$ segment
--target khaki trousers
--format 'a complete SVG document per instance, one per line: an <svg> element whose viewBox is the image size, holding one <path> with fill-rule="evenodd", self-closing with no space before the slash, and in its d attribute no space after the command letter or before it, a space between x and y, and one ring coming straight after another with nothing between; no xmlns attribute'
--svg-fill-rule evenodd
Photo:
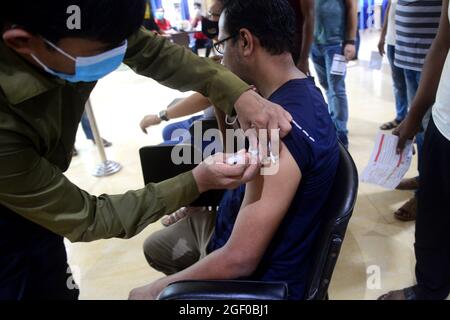
<svg viewBox="0 0 450 320"><path fill-rule="evenodd" d="M216 213L199 208L199 212L192 213L187 217L168 227L153 234L147 238L144 244L144 254L150 266L159 271L167 275L173 274L183 270L194 264L207 255L207 246L210 240L214 230L216 218Z"/></svg>

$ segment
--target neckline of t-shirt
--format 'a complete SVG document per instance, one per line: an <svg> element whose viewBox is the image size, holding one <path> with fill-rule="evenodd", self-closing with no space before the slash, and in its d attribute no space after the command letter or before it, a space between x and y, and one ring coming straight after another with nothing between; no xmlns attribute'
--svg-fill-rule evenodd
<svg viewBox="0 0 450 320"><path fill-rule="evenodd" d="M292 83L303 84L308 83L306 82L312 78L308 76L304 78L297 78L289 80L282 85L272 93L268 99L269 101L281 90Z"/></svg>

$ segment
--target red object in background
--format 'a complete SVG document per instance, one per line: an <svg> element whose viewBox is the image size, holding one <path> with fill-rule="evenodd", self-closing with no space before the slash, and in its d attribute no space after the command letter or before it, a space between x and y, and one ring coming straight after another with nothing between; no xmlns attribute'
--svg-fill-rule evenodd
<svg viewBox="0 0 450 320"><path fill-rule="evenodd" d="M199 40L208 40L209 38L202 32L196 32L194 35L194 39ZM201 21L202 17L201 16L197 16L197 17L193 19L191 25L192 23L192 28L196 28L198 25L198 23L201 23L202 19Z"/></svg>
<svg viewBox="0 0 450 320"><path fill-rule="evenodd" d="M169 21L166 19L161 20L155 19L155 22L159 27L162 31L167 31L171 29L172 27Z"/></svg>

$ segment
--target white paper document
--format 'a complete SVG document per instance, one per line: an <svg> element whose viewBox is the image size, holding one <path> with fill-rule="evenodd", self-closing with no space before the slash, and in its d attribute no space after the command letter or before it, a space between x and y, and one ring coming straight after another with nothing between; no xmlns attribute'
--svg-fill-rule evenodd
<svg viewBox="0 0 450 320"><path fill-rule="evenodd" d="M344 55L335 54L333 60L331 69L330 73L333 75L338 75L342 76L345 75L347 68L347 61Z"/></svg>
<svg viewBox="0 0 450 320"><path fill-rule="evenodd" d="M381 70L382 68L383 57L381 56L379 52L375 51L372 51L371 56L371 58L369 68L375 70Z"/></svg>
<svg viewBox="0 0 450 320"><path fill-rule="evenodd" d="M385 188L393 190L397 187L409 169L412 161L413 149L412 141L408 141L404 150L399 156L396 152L398 137L391 134L380 133L377 135L374 149L368 165L363 172L361 176L361 181L366 183L375 184Z"/></svg>

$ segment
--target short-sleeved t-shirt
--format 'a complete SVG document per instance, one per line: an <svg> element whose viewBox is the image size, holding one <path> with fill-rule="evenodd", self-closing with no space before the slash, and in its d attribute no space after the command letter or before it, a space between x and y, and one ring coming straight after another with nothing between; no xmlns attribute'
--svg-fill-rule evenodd
<svg viewBox="0 0 450 320"><path fill-rule="evenodd" d="M446 59L446 61L442 73L434 107L433 108L433 119L438 129L443 136L450 141L450 50ZM449 18L450 23L450 7L448 10Z"/></svg>
<svg viewBox="0 0 450 320"><path fill-rule="evenodd" d="M396 40L396 21L395 21L397 2L399 0L391 0L391 4L389 14L387 18L388 18L388 24L386 38L386 42L388 45L395 46Z"/></svg>
<svg viewBox="0 0 450 320"><path fill-rule="evenodd" d="M347 25L347 8L345 0L315 0L315 17L314 40L315 43L321 45L327 45L340 44L345 40Z"/></svg>
<svg viewBox="0 0 450 320"><path fill-rule="evenodd" d="M305 295L306 283L312 260L312 249L315 243L322 224L323 219L321 210L332 186L339 161L339 150L335 128L329 115L327 106L320 91L315 85L312 78L289 81L281 87L271 96L269 100L280 105L292 114L295 123L291 132L283 141L295 160L302 173L302 179L289 209L256 271L249 279L263 281L280 281L289 284L289 299L303 299ZM232 232L243 198L246 187L242 186L235 190L226 192L219 207L215 230L208 247L209 252L219 249L226 244Z"/></svg>
<svg viewBox="0 0 450 320"><path fill-rule="evenodd" d="M161 20L155 19L155 21L158 26L161 30L166 31L170 30L172 27L170 21L166 19Z"/></svg>
<svg viewBox="0 0 450 320"><path fill-rule="evenodd" d="M395 65L401 68L421 72L427 55L437 34L439 26L442 7L442 0L398 0L396 8L396 33L395 56Z"/></svg>

